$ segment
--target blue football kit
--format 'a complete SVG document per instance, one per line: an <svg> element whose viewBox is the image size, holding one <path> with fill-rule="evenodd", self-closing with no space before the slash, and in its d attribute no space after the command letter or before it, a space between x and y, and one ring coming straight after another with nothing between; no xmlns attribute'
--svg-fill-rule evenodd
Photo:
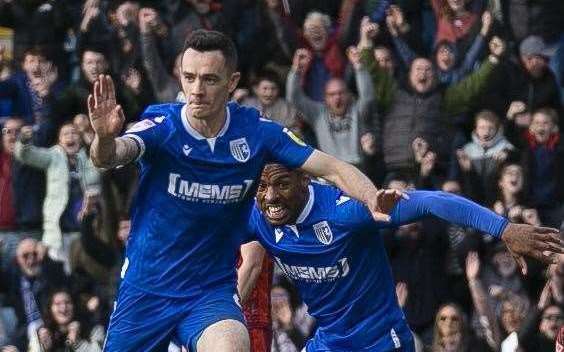
<svg viewBox="0 0 564 352"><path fill-rule="evenodd" d="M382 239L378 234L380 229L399 226L431 215L459 225L472 227L499 239L507 224L507 219L461 197L442 192L418 191L409 192L409 200L401 199L391 213L391 223L375 222L365 205L347 196L335 187L312 182L309 186L309 197L295 224L275 227L269 223L256 204L250 222L250 240L258 240L271 255L278 266L296 286L310 314L316 319L318 327L312 339L308 341L305 350L309 352L330 351L334 352L367 351L414 351L413 338L403 313L397 302L394 282Z"/></svg>
<svg viewBox="0 0 564 352"><path fill-rule="evenodd" d="M226 122L215 138L205 138L189 124L186 115L186 106L181 104L154 105L147 108L140 121L127 131L125 137L135 140L141 151L138 161L140 172L139 190L132 206L132 224L121 274L123 279L110 321L105 351L164 351L172 337L193 351L201 332L208 326L225 318L244 321L238 300L236 285L236 264L239 247L247 236L247 228L260 175L265 164L274 162L283 164L290 168L300 167L313 152L312 148L304 144L289 131L276 123L261 117L257 110L229 103L226 108Z"/></svg>

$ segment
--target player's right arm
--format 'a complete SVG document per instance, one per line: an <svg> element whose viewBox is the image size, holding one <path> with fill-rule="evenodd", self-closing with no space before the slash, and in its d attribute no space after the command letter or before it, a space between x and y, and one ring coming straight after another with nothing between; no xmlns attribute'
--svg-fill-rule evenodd
<svg viewBox="0 0 564 352"><path fill-rule="evenodd" d="M92 93L88 98L88 108L91 124L95 132L95 136L91 146L90 154L93 163L96 167L109 168L126 164L134 160L139 156L141 149L138 143L134 139L127 137L117 137L122 130L125 119L121 106L117 104L114 83L109 75L100 75L94 84Z"/></svg>

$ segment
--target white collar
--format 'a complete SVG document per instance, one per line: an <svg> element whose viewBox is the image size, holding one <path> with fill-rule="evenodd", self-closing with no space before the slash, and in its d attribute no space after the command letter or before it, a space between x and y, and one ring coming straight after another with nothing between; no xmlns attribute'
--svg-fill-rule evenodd
<svg viewBox="0 0 564 352"><path fill-rule="evenodd" d="M302 211L298 217L295 224L299 224L303 222L311 212L312 209L314 204L315 199L314 190L312 185L308 185L309 196L307 202Z"/></svg>
<svg viewBox="0 0 564 352"><path fill-rule="evenodd" d="M183 125L188 133L193 137L198 140L211 139L204 136L199 132L191 126L188 120L186 112L187 112L187 104L184 104L181 110L181 120ZM226 117L225 122L223 126L216 136L210 138L215 138L223 136L226 132L230 124L230 112L228 107L226 105Z"/></svg>

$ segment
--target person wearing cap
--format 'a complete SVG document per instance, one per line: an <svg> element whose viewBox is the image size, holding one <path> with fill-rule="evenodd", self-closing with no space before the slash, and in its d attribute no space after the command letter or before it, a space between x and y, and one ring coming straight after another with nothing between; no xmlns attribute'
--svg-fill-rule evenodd
<svg viewBox="0 0 564 352"><path fill-rule="evenodd" d="M554 53L541 37L532 35L524 39L519 46L519 56L517 61L508 63L504 68L503 72L496 85L491 87L491 98L497 100L491 100L492 104L496 107L496 111L505 112L511 103L516 102L522 102L526 107L527 111L532 111L542 108L552 108L561 113L561 105L559 92L559 88L554 75L549 68L549 58Z"/></svg>

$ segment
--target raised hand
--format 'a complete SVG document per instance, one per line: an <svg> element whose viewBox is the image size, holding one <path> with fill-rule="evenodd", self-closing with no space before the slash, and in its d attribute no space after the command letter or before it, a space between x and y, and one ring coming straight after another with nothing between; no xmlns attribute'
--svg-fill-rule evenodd
<svg viewBox="0 0 564 352"><path fill-rule="evenodd" d="M558 263L558 254L564 254L564 242L560 239L558 230L551 228L533 226L526 224L515 224L508 224L501 237L513 257L521 268L523 274L527 274L527 268L524 256L533 258L547 264L554 264Z"/></svg>
<svg viewBox="0 0 564 352"><path fill-rule="evenodd" d="M157 25L158 15L154 9L150 8L140 8L138 18L140 31L142 33L149 33Z"/></svg>
<svg viewBox="0 0 564 352"><path fill-rule="evenodd" d="M457 159L461 169L466 172L470 171L472 169L472 165L470 157L467 154L464 150L460 149L459 148L456 152Z"/></svg>
<svg viewBox="0 0 564 352"><path fill-rule="evenodd" d="M480 33L483 37L487 36L491 28L493 21L493 17L490 11L485 11L482 15L482 25Z"/></svg>
<svg viewBox="0 0 564 352"><path fill-rule="evenodd" d="M371 156L375 154L376 152L376 140L375 136L371 133L367 132L361 136L360 142L362 151L366 154Z"/></svg>
<svg viewBox="0 0 564 352"><path fill-rule="evenodd" d="M361 66L360 53L357 47L353 46L349 46L346 52L347 56L347 57L351 63L354 69L359 69Z"/></svg>
<svg viewBox="0 0 564 352"><path fill-rule="evenodd" d="M369 17L366 16L362 18L360 29L360 41L359 45L362 49L362 47L370 47L373 39L376 37L379 31L379 27L378 24L370 21Z"/></svg>
<svg viewBox="0 0 564 352"><path fill-rule="evenodd" d="M472 251L470 252L469 252L466 258L466 275L468 280L471 281L477 279L478 275L479 275L480 265L480 260L477 252L473 251Z"/></svg>
<svg viewBox="0 0 564 352"><path fill-rule="evenodd" d="M490 40L489 45L490 53L495 56L498 57L502 56L505 51L506 47L506 44L504 40L497 36L495 36Z"/></svg>
<svg viewBox="0 0 564 352"><path fill-rule="evenodd" d="M424 139L420 137L418 137L414 139L412 143L412 147L414 154L415 159L417 163L421 163L422 160L425 155L429 150L429 146L428 142Z"/></svg>
<svg viewBox="0 0 564 352"><path fill-rule="evenodd" d="M380 221L389 222L391 219L388 214L392 211L395 206L400 199L409 199L408 195L398 190L387 189L385 190L382 189L377 191L374 197L369 197L367 202L367 206L373 217L376 221Z"/></svg>
<svg viewBox="0 0 564 352"><path fill-rule="evenodd" d="M92 93L88 98L88 108L89 116L93 130L100 139L109 138L115 138L121 132L125 119L121 106L116 103L116 98L115 89L113 81L109 75L100 75L94 84Z"/></svg>
<svg viewBox="0 0 564 352"><path fill-rule="evenodd" d="M312 55L310 51L306 49L302 48L298 49L297 49L294 55L293 60L292 68L296 71L303 73L310 64L312 60Z"/></svg>
<svg viewBox="0 0 564 352"><path fill-rule="evenodd" d="M521 101L512 101L510 105L506 114L506 115L509 120L513 120L514 119L516 115L520 114L526 111L527 108L525 103Z"/></svg>

